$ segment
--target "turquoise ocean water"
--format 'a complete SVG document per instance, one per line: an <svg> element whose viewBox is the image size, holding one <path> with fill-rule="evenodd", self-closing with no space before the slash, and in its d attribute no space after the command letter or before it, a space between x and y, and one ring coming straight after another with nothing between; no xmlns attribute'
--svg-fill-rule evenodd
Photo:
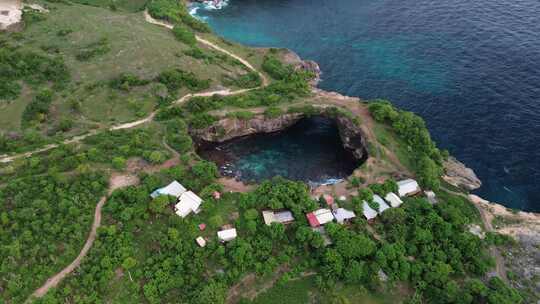
<svg viewBox="0 0 540 304"><path fill-rule="evenodd" d="M252 46L288 47L304 58L318 61L323 71L321 88L367 99L387 98L400 107L420 114L426 121L433 136L441 147L445 148L476 171L485 185L476 192L487 199L525 210L540 210L540 0L451 0L447 1L407 0L230 0L228 5L219 10L198 9L195 14L208 22L217 33L228 39Z"/></svg>

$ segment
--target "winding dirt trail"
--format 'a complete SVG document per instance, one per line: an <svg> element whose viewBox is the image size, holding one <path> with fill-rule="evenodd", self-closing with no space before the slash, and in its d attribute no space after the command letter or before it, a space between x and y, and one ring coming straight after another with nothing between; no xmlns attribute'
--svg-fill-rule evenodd
<svg viewBox="0 0 540 304"><path fill-rule="evenodd" d="M255 72L261 77L262 81L261 86L247 89L234 90L226 89L197 93L190 93L173 102L173 105L180 104L193 97L207 97L215 95L221 95L225 96L242 94L247 92L265 87L269 84L268 78L262 73L253 67L248 61L237 55L207 40L196 35L196 40L239 61L249 69ZM92 136L100 132L96 130L62 141L59 145L58 143L50 144L38 149L32 151L11 155L0 155L0 163L8 163L20 158L27 158L32 156L32 155L47 151L58 147L62 144L69 144L79 142L90 136ZM153 111L146 117L142 119L113 126L112 126L106 130L109 131L128 129L133 128L152 121L154 118L157 112ZM172 29L174 25L159 21L151 17L146 10L144 12L145 20L150 23Z"/></svg>
<svg viewBox="0 0 540 304"><path fill-rule="evenodd" d="M76 269L92 247L97 235L97 231L101 224L101 210L107 199L114 190L125 187L138 184L139 180L137 176L132 174L121 175L119 174L113 174L110 179L107 194L100 199L96 206L93 223L88 237L78 256L66 267L46 281L44 285L37 289L30 297L27 301L31 303L32 299L43 297L50 289L55 287L68 275ZM251 70L257 72L262 80L262 85L258 87L247 89L243 89L232 91L228 89L197 93L190 93L172 103L179 104L184 102L190 98L199 96L206 97L217 94L222 95L232 95L245 93L268 85L269 82L265 75L254 68L249 62L238 56L216 45L211 42L197 36L198 41L228 55L233 58L239 61ZM28 152L0 158L0 163L7 163L19 158L29 157L34 154L47 151L57 147L61 144L50 144L39 149ZM172 158L161 165L157 166L152 166L142 170L150 172L166 167L171 167L179 162L179 153L173 149L163 140L164 146L173 154ZM132 128L144 124L153 120L157 111L153 111L150 115L145 118L135 121L114 126L106 129L111 131ZM88 133L62 141L62 144L67 144L79 142L88 137L97 134L99 131L92 131ZM166 27L172 29L172 25L155 20L146 11L144 12L145 20L150 23Z"/></svg>
<svg viewBox="0 0 540 304"><path fill-rule="evenodd" d="M449 193L460 196L469 200L475 207L479 213L484 227L487 232L496 232L492 225L491 221L493 216L486 210L476 202L476 200L470 195L468 195L448 189L441 185L441 189ZM491 255L495 260L495 270L497 274L501 279L507 283L509 283L507 272L503 257L500 252L496 246L490 246L489 249Z"/></svg>
<svg viewBox="0 0 540 304"><path fill-rule="evenodd" d="M132 185L136 185L139 181L136 176L113 174L110 179L107 194L101 198L95 208L94 219L89 235L82 249L77 257L70 264L55 275L47 280L44 285L39 288L35 291L27 302L30 302L32 298L39 298L45 295L50 289L55 287L68 275L76 268L79 266L82 260L87 254L91 248L97 236L97 230L101 224L101 210L107 199L114 190Z"/></svg>

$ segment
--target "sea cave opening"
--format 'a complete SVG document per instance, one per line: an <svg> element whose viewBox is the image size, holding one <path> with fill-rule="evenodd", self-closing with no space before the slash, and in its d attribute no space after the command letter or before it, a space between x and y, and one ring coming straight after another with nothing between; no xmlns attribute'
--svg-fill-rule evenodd
<svg viewBox="0 0 540 304"><path fill-rule="evenodd" d="M206 143L201 145L198 152L202 158L215 162L219 166L222 176L233 177L246 183L257 182L277 176L281 176L293 180L303 181L312 185L330 184L335 183L347 177L365 161L365 157L359 160L351 150L344 147L340 134L340 130L335 119L324 116L313 116L302 118L291 126L278 132L268 133L259 133L232 139L222 143Z"/></svg>

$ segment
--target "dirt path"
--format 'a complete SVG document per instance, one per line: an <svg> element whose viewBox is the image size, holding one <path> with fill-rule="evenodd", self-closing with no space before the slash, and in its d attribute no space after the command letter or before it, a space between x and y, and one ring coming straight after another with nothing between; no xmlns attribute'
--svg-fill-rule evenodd
<svg viewBox="0 0 540 304"><path fill-rule="evenodd" d="M83 259L87 254L95 241L97 234L97 230L101 224L101 210L109 195L116 189L137 184L139 181L136 176L113 174L110 179L109 184L109 188L106 195L100 198L95 210L93 223L88 237L82 249L77 257L70 264L55 275L47 280L44 285L39 288L35 291L27 302L30 302L32 298L39 298L45 295L50 289L55 287L68 275L76 268L78 267Z"/></svg>
<svg viewBox="0 0 540 304"><path fill-rule="evenodd" d="M492 223L493 215L476 202L477 201L470 196L463 193L453 191L442 186L441 185L441 189L452 194L460 196L465 198L472 202L472 203L478 211L479 213L484 227L487 232L495 232ZM509 283L506 267L504 261L504 259L496 246L490 246L489 249L491 255L495 260L496 265L495 270L498 276L507 283Z"/></svg>
<svg viewBox="0 0 540 304"><path fill-rule="evenodd" d="M221 95L225 96L241 94L267 86L269 82L268 78L263 74L252 66L248 61L233 53L224 49L213 43L198 36L196 36L197 40L202 43L239 61L251 70L259 74L262 80L262 85L258 87L246 89L234 90L234 91L227 89L205 92L188 94L173 102L173 104L180 104L193 97L207 97L215 95ZM0 156L0 163L8 163L20 158L27 158L33 155L59 147L61 144L50 144L32 151L11 155L12 156L4 155ZM153 110L150 115L142 119L113 126L107 129L109 131L128 129L133 128L152 121L154 118L157 112ZM91 132L62 141L62 144L69 144L79 142L90 136L97 134L100 131L91 131ZM174 27L167 23L159 21L153 18L145 11L144 15L147 22L171 29Z"/></svg>
<svg viewBox="0 0 540 304"><path fill-rule="evenodd" d="M222 48L214 43L211 42L195 34L197 41L210 47L231 57L237 60L254 72L258 73L262 80L262 86L266 86L269 82L265 75L260 72L251 65L248 61L237 55L227 50ZM150 23L168 28L173 30L173 25L169 23L157 20L150 16L146 9L144 13L145 20Z"/></svg>

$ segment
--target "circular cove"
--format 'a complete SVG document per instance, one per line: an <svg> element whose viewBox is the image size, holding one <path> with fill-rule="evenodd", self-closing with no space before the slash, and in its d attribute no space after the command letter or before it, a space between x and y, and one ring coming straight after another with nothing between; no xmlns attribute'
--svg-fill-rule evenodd
<svg viewBox="0 0 540 304"><path fill-rule="evenodd" d="M261 133L232 139L223 143L206 143L199 150L199 156L218 164L222 175L235 178L244 182L257 182L277 176L281 176L289 179L303 181L312 185L331 184L349 176L363 162L354 157L352 152L343 147L337 124L333 119L321 116L315 116L307 118L303 118L290 127L278 132L270 133Z"/></svg>

